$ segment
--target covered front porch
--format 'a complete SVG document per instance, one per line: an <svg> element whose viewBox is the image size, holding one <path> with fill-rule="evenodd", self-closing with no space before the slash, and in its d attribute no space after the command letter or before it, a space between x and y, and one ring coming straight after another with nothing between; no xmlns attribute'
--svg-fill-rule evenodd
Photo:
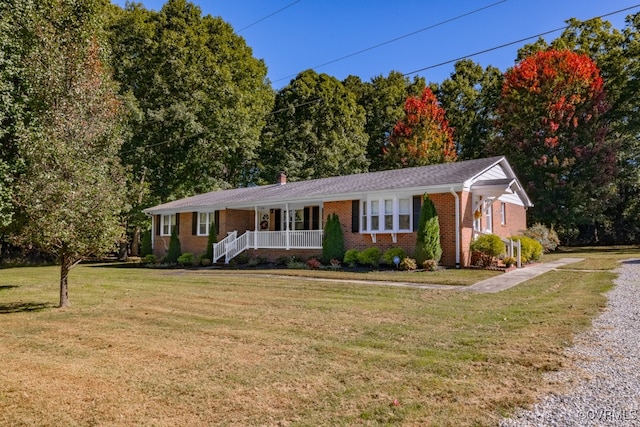
<svg viewBox="0 0 640 427"><path fill-rule="evenodd" d="M219 262L223 257L226 264L237 255L248 249L322 249L323 232L322 205L285 204L272 206L253 206L253 227L248 227L244 232L236 230L227 230L227 236L213 246L213 262Z"/></svg>

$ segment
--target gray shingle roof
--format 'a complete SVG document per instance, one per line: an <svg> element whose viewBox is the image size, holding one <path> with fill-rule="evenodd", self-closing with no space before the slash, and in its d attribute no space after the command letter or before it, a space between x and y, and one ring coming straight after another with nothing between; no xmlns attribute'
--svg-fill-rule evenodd
<svg viewBox="0 0 640 427"><path fill-rule="evenodd" d="M419 188L435 187L449 185L460 185L501 161L504 157L489 158L419 167L373 172L287 183L283 185L276 184L270 185L215 191L170 202L146 209L146 213L156 213L170 211L191 211L195 208L212 207L219 209L244 206L291 202L314 199L321 201L325 198L353 194Z"/></svg>

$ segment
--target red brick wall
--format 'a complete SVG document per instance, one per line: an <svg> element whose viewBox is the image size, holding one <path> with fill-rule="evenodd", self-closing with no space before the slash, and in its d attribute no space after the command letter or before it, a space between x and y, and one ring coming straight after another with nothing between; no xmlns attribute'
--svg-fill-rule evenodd
<svg viewBox="0 0 640 427"><path fill-rule="evenodd" d="M501 224L501 202L497 199L493 204L493 233L504 238L520 234L522 231L526 230L526 210L524 207L508 203L506 203L506 220L504 225Z"/></svg>
<svg viewBox="0 0 640 427"><path fill-rule="evenodd" d="M371 235L358 232L352 232L351 222L352 216L352 200L333 202L324 202L324 223L329 215L335 213L339 216L343 231L346 249L356 249L361 250L369 247L376 246L383 252L389 248L398 247L403 248L408 254L413 255L417 236L417 232L403 233L397 233L397 242L393 243L391 234L376 234L376 243L372 242ZM455 206L453 194L448 193L430 195L439 217L441 241L443 252L441 264L447 266L455 266Z"/></svg>

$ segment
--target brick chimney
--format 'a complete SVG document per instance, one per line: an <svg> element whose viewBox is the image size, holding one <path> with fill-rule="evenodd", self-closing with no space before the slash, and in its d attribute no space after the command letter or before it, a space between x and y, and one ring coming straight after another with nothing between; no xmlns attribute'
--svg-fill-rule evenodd
<svg viewBox="0 0 640 427"><path fill-rule="evenodd" d="M287 177L285 173L284 172L280 172L277 177L276 183L280 185L283 185L287 183Z"/></svg>

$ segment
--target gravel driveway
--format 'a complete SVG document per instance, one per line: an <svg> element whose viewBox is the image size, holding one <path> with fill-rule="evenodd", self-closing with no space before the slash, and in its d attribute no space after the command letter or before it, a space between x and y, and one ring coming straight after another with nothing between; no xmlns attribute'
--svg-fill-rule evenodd
<svg viewBox="0 0 640 427"><path fill-rule="evenodd" d="M607 294L609 298L608 308L593 323L593 328L577 337L574 346L568 351L575 361L575 366L553 374L550 379L566 386L566 392L548 395L529 411L520 411L513 418L503 420L499 425L503 427L520 426L640 426L640 260L627 260L619 269L619 276L615 282L616 286Z"/></svg>

